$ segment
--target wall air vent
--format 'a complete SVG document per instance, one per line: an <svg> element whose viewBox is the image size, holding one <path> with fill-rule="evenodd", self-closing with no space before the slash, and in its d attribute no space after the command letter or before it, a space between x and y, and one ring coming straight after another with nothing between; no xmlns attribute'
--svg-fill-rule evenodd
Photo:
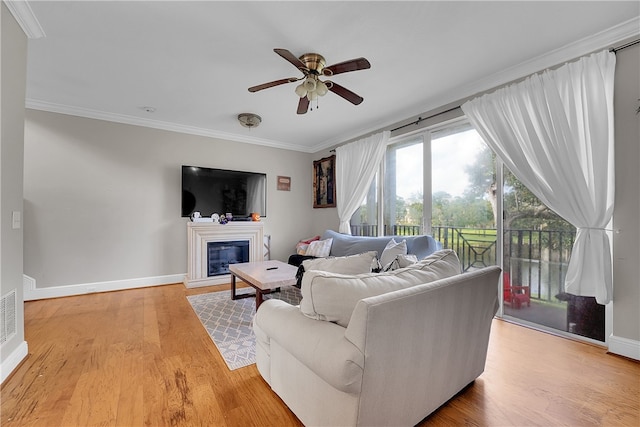
<svg viewBox="0 0 640 427"><path fill-rule="evenodd" d="M10 339L16 334L17 327L16 310L17 304L16 295L16 291L15 289L0 298L0 344L3 344Z"/></svg>

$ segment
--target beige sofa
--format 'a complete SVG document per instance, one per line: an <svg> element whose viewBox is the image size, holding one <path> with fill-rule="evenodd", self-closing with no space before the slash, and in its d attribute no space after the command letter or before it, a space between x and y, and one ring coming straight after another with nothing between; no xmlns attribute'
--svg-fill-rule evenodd
<svg viewBox="0 0 640 427"><path fill-rule="evenodd" d="M351 276L315 271L306 272L302 284L303 299L299 308L278 300L268 300L262 304L254 319L257 367L265 380L304 424L310 426L408 426L415 425L476 379L484 370L491 324L498 307L498 280L501 270L495 266L460 275L446 261L451 259L451 251L441 251L429 257L438 259L430 265L435 267L435 272L422 266L430 262L426 260L413 267L386 273ZM385 291L385 283L395 290Z"/></svg>

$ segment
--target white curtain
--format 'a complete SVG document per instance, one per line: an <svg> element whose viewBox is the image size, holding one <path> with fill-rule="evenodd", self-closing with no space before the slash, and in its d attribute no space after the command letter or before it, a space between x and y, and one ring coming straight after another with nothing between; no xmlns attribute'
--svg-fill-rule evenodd
<svg viewBox="0 0 640 427"><path fill-rule="evenodd" d="M565 281L565 291L575 295L594 296L600 304L607 304L612 298L612 272L610 242L605 228L611 221L614 203L614 134L613 109L615 54L603 51L538 75L534 75L521 82L465 103L461 108L477 130L515 176L524 184L545 204L577 228L577 234Z"/></svg>
<svg viewBox="0 0 640 427"><path fill-rule="evenodd" d="M389 130L336 148L336 188L337 210L340 222L339 233L351 234L350 218L360 205L364 198L383 158L390 135Z"/></svg>

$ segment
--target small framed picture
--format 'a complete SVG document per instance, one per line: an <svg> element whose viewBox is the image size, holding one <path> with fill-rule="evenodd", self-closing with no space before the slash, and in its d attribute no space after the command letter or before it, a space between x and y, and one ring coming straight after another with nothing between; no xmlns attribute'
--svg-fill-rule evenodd
<svg viewBox="0 0 640 427"><path fill-rule="evenodd" d="M319 208L336 207L335 168L335 163L336 155L331 156L313 162L313 208Z"/></svg>
<svg viewBox="0 0 640 427"><path fill-rule="evenodd" d="M290 191L291 179L290 177L282 176L277 176L277 190L282 191Z"/></svg>

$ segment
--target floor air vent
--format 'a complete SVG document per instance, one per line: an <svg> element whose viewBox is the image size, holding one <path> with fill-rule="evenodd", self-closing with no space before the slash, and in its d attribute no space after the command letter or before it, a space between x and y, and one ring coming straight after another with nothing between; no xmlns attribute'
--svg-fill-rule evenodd
<svg viewBox="0 0 640 427"><path fill-rule="evenodd" d="M0 302L0 344L3 344L15 335L17 327L16 318L16 290L14 290L1 297Z"/></svg>

